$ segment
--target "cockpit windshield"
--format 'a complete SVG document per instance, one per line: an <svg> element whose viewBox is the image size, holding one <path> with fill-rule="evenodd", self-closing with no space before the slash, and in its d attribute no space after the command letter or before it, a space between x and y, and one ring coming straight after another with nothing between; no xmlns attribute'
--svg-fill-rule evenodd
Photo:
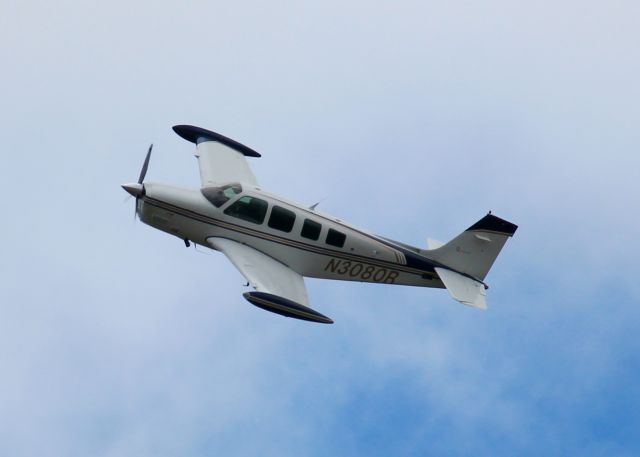
<svg viewBox="0 0 640 457"><path fill-rule="evenodd" d="M208 187L201 189L201 192L205 198L211 202L215 207L219 208L232 198L242 193L242 186L238 183L234 183L219 187Z"/></svg>

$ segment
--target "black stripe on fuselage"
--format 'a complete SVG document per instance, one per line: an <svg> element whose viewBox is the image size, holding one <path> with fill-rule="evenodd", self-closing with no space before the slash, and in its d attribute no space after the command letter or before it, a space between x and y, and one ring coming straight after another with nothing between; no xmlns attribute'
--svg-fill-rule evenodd
<svg viewBox="0 0 640 457"><path fill-rule="evenodd" d="M408 250L346 226L343 228L353 230L360 234L401 252L406 259L406 265L379 259L373 259L369 257L334 250L293 240L217 219L147 196L143 197L144 203L179 214L185 217L201 222L240 233L313 253L385 267L392 267L396 270L419 275L427 274L436 275L434 267L447 267L418 255ZM338 225L342 225L332 220Z"/></svg>

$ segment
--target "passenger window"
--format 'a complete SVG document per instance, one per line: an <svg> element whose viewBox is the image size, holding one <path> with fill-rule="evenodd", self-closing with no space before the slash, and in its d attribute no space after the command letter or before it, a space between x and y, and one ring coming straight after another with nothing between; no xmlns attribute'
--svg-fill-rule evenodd
<svg viewBox="0 0 640 457"><path fill-rule="evenodd" d="M338 247L343 247L346 239L346 235L340 232L333 229L329 229L327 235L326 239L326 243Z"/></svg>
<svg viewBox="0 0 640 457"><path fill-rule="evenodd" d="M262 224L265 217L268 205L266 201L256 198L248 196L244 196L239 199L228 207L224 212L225 214L250 222L257 224Z"/></svg>
<svg viewBox="0 0 640 457"><path fill-rule="evenodd" d="M305 219L301 232L301 236L312 240L318 240L321 230L321 224L309 219Z"/></svg>
<svg viewBox="0 0 640 457"><path fill-rule="evenodd" d="M292 230L295 220L295 213L289 210L279 206L274 206L271 213L268 223L268 227L275 229L286 232L290 232Z"/></svg>

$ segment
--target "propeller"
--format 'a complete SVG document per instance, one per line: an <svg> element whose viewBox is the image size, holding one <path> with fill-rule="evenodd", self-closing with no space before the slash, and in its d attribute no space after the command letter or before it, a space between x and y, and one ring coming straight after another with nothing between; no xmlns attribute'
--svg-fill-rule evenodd
<svg viewBox="0 0 640 457"><path fill-rule="evenodd" d="M123 189L136 198L134 210L134 219L137 215L138 199L144 195L145 191L143 182L147 172L153 145L151 144L146 155L137 183L133 183L123 184L122 187Z"/></svg>
<svg viewBox="0 0 640 457"><path fill-rule="evenodd" d="M153 144L150 144L147 154L144 161L138 181L139 184L142 184L147 172L148 167L152 150L153 148Z"/></svg>

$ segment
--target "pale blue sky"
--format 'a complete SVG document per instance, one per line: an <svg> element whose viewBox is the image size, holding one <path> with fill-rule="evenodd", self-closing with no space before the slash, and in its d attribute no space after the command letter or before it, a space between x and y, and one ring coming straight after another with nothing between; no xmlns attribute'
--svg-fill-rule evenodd
<svg viewBox="0 0 640 457"><path fill-rule="evenodd" d="M5 2L0 3L0 104L3 210L0 297L0 455L105 456L533 455L631 456L640 454L640 363L638 270L640 106L640 5L633 1L453 2L182 2ZM269 314L243 300L243 279L221 255L186 250L181 242L133 221L133 205L119 185L137 178L149 142L156 143L147 179L192 186L200 183L191 145L170 131L178 123L191 123L225 134L263 153L250 163L263 187L310 204L323 198L322 209L381 234L424 247L428 236L446 241L490 211L521 226L488 276L490 310L484 313L455 303L445 291L311 280L307 283L313 307L337 321L333 326L314 325Z"/></svg>

